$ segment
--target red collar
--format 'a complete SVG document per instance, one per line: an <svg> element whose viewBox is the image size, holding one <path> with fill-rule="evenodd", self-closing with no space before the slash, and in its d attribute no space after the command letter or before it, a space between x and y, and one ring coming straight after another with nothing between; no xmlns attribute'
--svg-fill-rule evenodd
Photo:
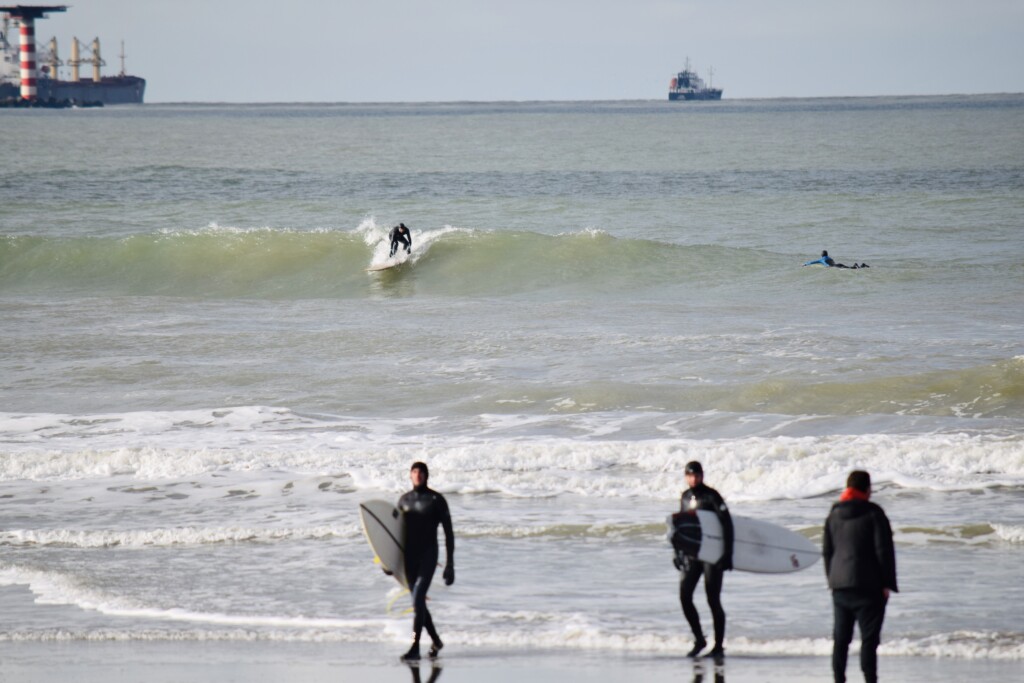
<svg viewBox="0 0 1024 683"><path fill-rule="evenodd" d="M840 497L840 501L844 502L852 500L867 501L869 498L869 494L848 486L843 492Z"/></svg>

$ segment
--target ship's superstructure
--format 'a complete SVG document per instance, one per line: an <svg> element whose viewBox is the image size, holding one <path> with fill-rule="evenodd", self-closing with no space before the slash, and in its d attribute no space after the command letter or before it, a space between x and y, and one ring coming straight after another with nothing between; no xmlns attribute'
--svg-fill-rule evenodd
<svg viewBox="0 0 1024 683"><path fill-rule="evenodd" d="M684 70L677 73L676 77L671 79L668 97L669 101L682 100L721 100L723 90L714 88L709 84L705 84L695 71L691 70L689 58L687 58Z"/></svg>
<svg viewBox="0 0 1024 683"><path fill-rule="evenodd" d="M95 38L90 44L84 44L75 37L70 44L70 55L66 63L60 59L57 39L53 38L43 46L36 47L34 21L48 13L66 11L66 6L17 6L0 6L3 19L0 44L0 103L16 106L91 106L128 103L143 103L146 79L125 74L123 41L121 52L121 72L115 76L103 76L100 69L107 64L102 58L99 38ZM81 79L80 69L82 65L92 66L91 78ZM12 45L11 28L18 28L18 47ZM61 67L67 67L70 73L67 80L61 79Z"/></svg>

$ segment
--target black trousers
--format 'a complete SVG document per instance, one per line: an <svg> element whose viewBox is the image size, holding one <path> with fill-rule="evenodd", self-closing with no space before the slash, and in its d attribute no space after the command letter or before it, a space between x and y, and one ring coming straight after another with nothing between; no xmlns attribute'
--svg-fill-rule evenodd
<svg viewBox="0 0 1024 683"><path fill-rule="evenodd" d="M726 617L721 601L720 595L723 581L724 569L719 568L712 564L689 559L680 584L680 599L684 615L696 639L704 639L697 610L694 604L693 597L697 584L703 575L707 600L712 614L715 638L715 648L722 648L724 640Z"/></svg>
<svg viewBox="0 0 1024 683"><path fill-rule="evenodd" d="M877 682L877 648L880 642L880 636L887 601L881 593L868 595L850 590L834 590L833 594L834 614L833 650L832 663L834 678L837 683L844 683L846 679L845 673L847 662L848 648L853 636L855 624L860 627L861 638L860 665L866 681L872 683Z"/></svg>
<svg viewBox="0 0 1024 683"><path fill-rule="evenodd" d="M418 644L424 627L434 643L438 642L439 638L427 606L427 594L437 565L438 553L436 549L432 552L426 551L410 559L407 555L406 569L414 610L414 639Z"/></svg>

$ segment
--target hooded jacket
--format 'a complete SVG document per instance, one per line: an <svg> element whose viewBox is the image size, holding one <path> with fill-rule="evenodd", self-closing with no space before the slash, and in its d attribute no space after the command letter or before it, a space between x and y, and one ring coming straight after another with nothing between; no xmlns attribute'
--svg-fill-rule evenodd
<svg viewBox="0 0 1024 683"><path fill-rule="evenodd" d="M833 590L850 590L869 595L881 594L884 588L897 593L895 553L892 532L889 520L880 506L865 500L848 500L833 505L824 525L823 558L829 588Z"/></svg>

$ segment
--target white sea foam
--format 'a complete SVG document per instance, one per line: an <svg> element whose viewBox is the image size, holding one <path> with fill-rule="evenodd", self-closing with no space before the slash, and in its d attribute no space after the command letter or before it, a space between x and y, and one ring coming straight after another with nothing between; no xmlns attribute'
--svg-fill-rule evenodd
<svg viewBox="0 0 1024 683"><path fill-rule="evenodd" d="M224 528L205 528L189 527L165 529L139 530L12 530L0 531L0 545L23 546L57 546L83 548L129 547L166 547L184 545L200 545L230 543L273 543L285 541L325 539L335 537L353 537L362 532L356 523L345 525L279 529L238 527Z"/></svg>
<svg viewBox="0 0 1024 683"><path fill-rule="evenodd" d="M352 233L361 237L366 245L373 248L372 264L381 264L387 260L390 249L389 233L392 227L378 224L375 216L369 216L362 221ZM421 229L410 227L410 237L413 245L410 255L410 261L414 263L424 256L430 248L432 244L446 236L455 233L471 234L473 230L446 225L438 229Z"/></svg>
<svg viewBox="0 0 1024 683"><path fill-rule="evenodd" d="M116 628L82 629L60 628L0 631L0 642L84 641L93 642L196 641L201 642L274 642L401 643L407 639L407 620L382 622L373 620L293 620L234 618L215 614L213 619L202 619L213 628L140 628L120 629ZM601 651L606 652L674 654L689 650L691 637L650 633L628 634L608 634L581 623L553 629L494 632L479 630L447 629L444 634L447 640L464 648L480 647L525 650ZM1019 635L981 632L957 632L917 638L896 638L882 644L878 650L879 656L930 657L949 659L1019 661L1024 660L1024 644ZM733 656L811 656L826 657L832 653L831 638L757 639L739 636L728 639L729 654ZM855 641L849 650L854 657L860 648ZM182 614L180 618L195 616Z"/></svg>
<svg viewBox="0 0 1024 683"><path fill-rule="evenodd" d="M1024 543L1024 526L1019 525L993 524L994 532L1002 539L1010 543L1017 544Z"/></svg>
<svg viewBox="0 0 1024 683"><path fill-rule="evenodd" d="M0 546L23 547L120 548L151 548L224 544L272 544L299 541L335 539L357 539L364 533L358 523L306 527L261 528L257 527L180 527L160 529L89 530L75 529L16 529L0 531ZM600 539L618 540L641 539L660 544L665 538L664 524L596 523L519 524L493 524L473 522L460 522L457 533L460 539ZM1018 544L1024 542L1024 529L1002 525L982 525L978 527L916 528L895 528L896 540L899 547L928 545L934 543L985 546L1002 543ZM820 541L820 527L802 530L815 541Z"/></svg>
<svg viewBox="0 0 1024 683"><path fill-rule="evenodd" d="M749 437L730 439L686 439L611 440L602 429L584 438L500 435L494 429L507 429L515 418L501 417L482 430L458 427L449 435L443 422L427 418L399 420L305 417L282 408L244 407L219 410L127 413L91 416L0 414L0 433L3 437L0 481L98 479L125 476L148 480L173 480L220 472L281 472L346 475L356 490L400 491L406 484L403 470L412 460L428 460L446 475L436 483L444 492L496 492L519 497L547 497L563 494L610 497L675 498L678 494L680 465L696 458L716 472L716 487L735 502L814 497L833 492L850 468L869 469L877 486L890 484L909 489L958 490L1024 485L1024 438L956 433L916 435L871 434L836 437Z"/></svg>
<svg viewBox="0 0 1024 683"><path fill-rule="evenodd" d="M373 629L392 628L392 619L345 619L274 615L248 615L205 612L176 608L159 608L83 586L80 582L65 574L0 566L0 585L25 585L36 597L36 603L50 605L68 605L116 617L196 623L223 627L256 628L321 629Z"/></svg>

